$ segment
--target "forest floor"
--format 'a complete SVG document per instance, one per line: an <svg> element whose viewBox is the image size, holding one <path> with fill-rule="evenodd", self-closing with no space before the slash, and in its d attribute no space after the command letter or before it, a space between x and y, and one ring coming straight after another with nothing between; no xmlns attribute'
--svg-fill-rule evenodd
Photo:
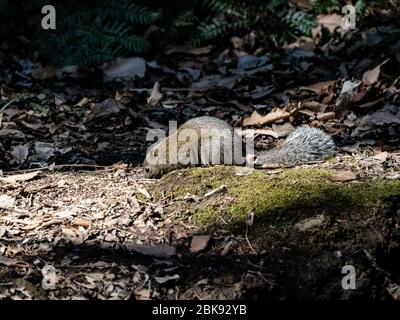
<svg viewBox="0 0 400 320"><path fill-rule="evenodd" d="M22 49L10 44L0 55L0 299L286 299L368 299L400 299L400 54L400 21L380 20L343 32L335 13L320 18L312 36L300 38L283 48L273 47L253 33L201 48L173 47L152 57L127 57L98 68L84 69L74 66L58 69L25 58ZM323 129L334 139L339 151L336 157L325 162L293 168L259 169L249 176L237 176L232 168L220 167L187 169L172 172L159 180L144 180L141 165L149 145L146 136L150 129L168 130L169 121L183 122L203 114L218 117L237 127L255 130L255 148L265 149L278 145L295 128L306 124ZM345 290L347 276L345 266L354 266L357 289Z"/></svg>
<svg viewBox="0 0 400 320"><path fill-rule="evenodd" d="M256 213L254 225L242 225L233 229L225 222L225 227L214 224L204 227L193 219L196 203L205 206L203 200L219 205L228 199L229 204L240 200L229 186L224 191L205 196L207 190L214 190L208 179L206 190L196 189L188 181L199 171L214 177L218 171L227 174L233 173L229 168L219 167L188 169L170 173L160 181L142 179L141 167L134 168L118 165L98 170L79 168L62 172L31 171L2 178L0 205L0 298L25 299L275 299L293 298L340 299L358 298L383 299L400 297L399 251L400 247L400 187L399 182L400 154L393 154L385 167L382 158L338 156L334 162L302 166L302 168L275 170L255 170L261 180L288 172L305 172L303 178L309 180L312 172L331 170L336 178L329 180L331 184L369 190L370 182L379 180L391 183L381 196L368 206L345 203L343 208L335 206L342 199L329 198L328 191L323 191L316 197L311 197L309 188L302 189L301 176L289 176L289 182L303 200L296 209L284 203L267 214L283 209L282 219L262 225ZM346 265L353 265L356 271L356 290L342 289L342 268ZM168 193L180 186L194 190L183 197ZM228 180L236 180L244 187L243 177L233 175ZM215 212L227 219L225 207ZM311 199L317 206L307 206L305 199ZM221 179L216 179L215 186L222 184ZM278 188L283 187L281 181L277 180ZM259 205L254 197L255 209ZM308 186L316 185L313 179Z"/></svg>

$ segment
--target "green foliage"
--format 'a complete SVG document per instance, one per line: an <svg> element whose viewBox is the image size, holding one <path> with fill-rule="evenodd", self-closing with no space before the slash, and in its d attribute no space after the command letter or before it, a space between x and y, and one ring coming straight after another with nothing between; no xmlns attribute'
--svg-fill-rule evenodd
<svg viewBox="0 0 400 320"><path fill-rule="evenodd" d="M95 3L95 5L89 1L82 1L67 6L65 10L65 14L57 16L59 19L56 33L52 35L50 42L51 50L45 45L42 49L43 54L48 52L49 57L57 65L76 65L87 66L98 65L104 62L123 56L131 54L139 54L145 52L149 47L147 40L141 35L146 27L158 20L159 15L145 6L129 1L119 1L115 0L109 1L102 0Z"/></svg>
<svg viewBox="0 0 400 320"><path fill-rule="evenodd" d="M158 23L163 31L159 36L158 46L162 47L173 42L188 42L194 46L199 46L216 39L227 37L237 33L253 30L260 30L267 35L274 35L277 40L282 43L290 41L296 37L304 34L308 35L315 23L312 13L296 9L283 0L244 0L240 2L233 0L197 0L187 1L169 0L161 4L155 0L147 1L145 6L136 0L112 1L100 0L95 3L85 0L66 6L65 13L59 19L57 31L52 38L52 49L50 57L56 57L55 64L76 64L87 66L95 65L124 55L144 53L149 47L149 42L142 36L147 26ZM319 10L330 10L334 6L338 6L338 1L332 0L322 0L320 4ZM161 14L155 13L156 7Z"/></svg>
<svg viewBox="0 0 400 320"><path fill-rule="evenodd" d="M150 49L156 51L170 45L186 43L196 46L204 45L211 41L228 39L234 35L242 36L251 31L256 31L262 41L266 41L270 38L274 38L274 43L283 44L290 42L303 35L309 35L315 24L315 15L335 12L340 13L345 1L339 0L317 0L311 10L304 10L284 0L150 0L73 0L66 2L59 0L52 0L57 10L57 30L44 32L40 27L41 6L47 4L47 0L32 0L28 2L21 0L0 0L0 36L7 39L27 39L31 40L32 48L37 49L36 43L40 43L41 56L58 66L72 65L89 66L98 65L118 57L144 53ZM356 0L354 4L357 16L361 17L367 6L366 0ZM382 0L370 0L367 7L374 5L381 8L389 5Z"/></svg>
<svg viewBox="0 0 400 320"><path fill-rule="evenodd" d="M334 11L340 12L341 10L342 5L341 5L340 1L336 0L319 0L315 3L314 7L314 11L318 14L327 13L331 13Z"/></svg>
<svg viewBox="0 0 400 320"><path fill-rule="evenodd" d="M310 34L311 30L315 25L316 24L313 15L309 13L292 9L290 9L283 17L283 21L285 21L294 31L298 33L307 35Z"/></svg>
<svg viewBox="0 0 400 320"><path fill-rule="evenodd" d="M364 0L360 0L356 1L356 2L354 6L355 6L356 15L360 16L363 12L366 6L366 4Z"/></svg>
<svg viewBox="0 0 400 320"><path fill-rule="evenodd" d="M231 0L204 0L204 5L207 10L207 15L200 23L191 42L195 46L224 35L230 36L233 32L255 30L260 30L269 35L275 34L279 42L286 42L288 34L292 38L304 34L308 35L315 24L314 18L312 14L289 6L287 1L279 0L268 1L258 0L245 0L240 2Z"/></svg>

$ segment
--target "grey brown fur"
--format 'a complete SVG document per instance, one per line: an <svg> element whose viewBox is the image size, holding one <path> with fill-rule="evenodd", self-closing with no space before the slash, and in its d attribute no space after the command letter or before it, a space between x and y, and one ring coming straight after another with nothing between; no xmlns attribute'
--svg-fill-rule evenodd
<svg viewBox="0 0 400 320"><path fill-rule="evenodd" d="M214 117L206 116L191 119L180 126L177 131L166 137L150 147L148 151L144 162L145 176L149 178L157 178L170 171L180 168L202 164L225 163L230 161L225 156L226 146L231 148L235 142L236 146L232 147L236 150L241 150L242 146L241 138L235 133L232 126L223 120ZM169 160L168 147L169 149L171 139L177 139L177 135L184 132L185 129L189 129L194 130L197 134L193 140L197 145L197 153L200 159L194 159L191 163L187 164L178 163L172 164ZM220 139L220 145L214 146L210 142L206 142L210 149L214 150L214 153L202 153L201 146L202 141L200 137L202 132L209 138L217 137L223 135L223 139ZM185 141L177 143L177 148L178 154L188 151L183 149ZM235 162L235 157L232 156L231 164L240 164ZM165 152L157 152L161 150L168 150ZM234 149L231 150L233 156ZM218 153L218 159L215 158Z"/></svg>
<svg viewBox="0 0 400 320"><path fill-rule="evenodd" d="M219 146L217 146L220 157L220 161L224 161L224 157L225 147L230 146L238 150L242 150L241 140L234 131L232 126L220 119L213 117L205 116L195 118L188 121L178 128L178 130L149 148L144 162L145 176L149 178L157 178L168 172L179 168L197 165L198 164L211 164L215 163L210 154L202 154L201 145L200 132L206 132L210 138L217 132L224 132L224 135ZM331 137L320 129L309 127L299 127L288 136L281 148L257 152L255 162L256 165L292 165L319 160L323 160L336 154L336 147ZM184 132L184 129L193 129L197 134L193 141L195 141L199 158L195 161L185 164L180 163L174 164L169 163L168 152L164 153L157 152L164 149L168 151L171 139L176 139L178 134ZM185 141L177 143L178 154L183 151ZM233 156L231 164L241 164L236 162Z"/></svg>
<svg viewBox="0 0 400 320"><path fill-rule="evenodd" d="M335 155L336 151L336 147L332 138L326 133L319 129L306 126L304 127L299 127L292 132L286 139L281 148L264 151L260 151L257 155L257 158L255 162L256 165L292 165L326 159Z"/></svg>

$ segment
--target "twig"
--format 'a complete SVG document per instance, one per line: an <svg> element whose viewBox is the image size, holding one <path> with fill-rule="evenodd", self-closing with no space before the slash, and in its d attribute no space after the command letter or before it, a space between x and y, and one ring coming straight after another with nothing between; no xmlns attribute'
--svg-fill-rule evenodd
<svg viewBox="0 0 400 320"><path fill-rule="evenodd" d="M221 185L221 186L217 188L206 193L203 197L203 198L207 198L212 196L218 193L226 190L227 189L226 185Z"/></svg>
<svg viewBox="0 0 400 320"><path fill-rule="evenodd" d="M5 176L11 176L15 173L23 173L37 171L42 171L50 169L50 170L55 169L61 169L65 167L90 167L95 168L114 169L118 169L118 168L111 166L96 165L90 164L63 164L61 165L47 166L39 168L25 169L12 171L13 174L5 174Z"/></svg>
<svg viewBox="0 0 400 320"><path fill-rule="evenodd" d="M257 254L257 252L253 247L250 242L248 237L248 233L249 227L247 223L246 222L246 227L245 238L249 246L253 252L253 253Z"/></svg>

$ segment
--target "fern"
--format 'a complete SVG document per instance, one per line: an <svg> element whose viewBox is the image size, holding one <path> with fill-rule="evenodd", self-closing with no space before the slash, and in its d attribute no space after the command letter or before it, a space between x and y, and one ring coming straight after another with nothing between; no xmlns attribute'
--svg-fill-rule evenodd
<svg viewBox="0 0 400 320"><path fill-rule="evenodd" d="M209 9L210 11L215 12L228 12L229 10L233 10L235 6L235 2L237 2L238 1L231 0L227 0L223 1L219 0L208 0L206 1L205 2L205 7Z"/></svg>
<svg viewBox="0 0 400 320"><path fill-rule="evenodd" d="M318 14L323 13L330 13L334 11L340 12L341 10L342 5L341 5L340 1L336 0L319 0L315 3L314 7L314 11Z"/></svg>
<svg viewBox="0 0 400 320"><path fill-rule="evenodd" d="M288 23L291 28L298 33L301 34L309 35L311 31L311 29L316 25L313 15L303 11L297 11L293 9L290 9L284 17L283 20L287 23Z"/></svg>
<svg viewBox="0 0 400 320"><path fill-rule="evenodd" d="M118 57L134 54L140 54L148 50L149 45L146 39L141 35L147 26L155 22L159 19L159 14L142 5L132 1L120 1L114 0L110 1L102 0L96 3L94 7L90 1L85 1L73 4L65 9L66 14L62 16L58 24L57 31L51 38L51 46L53 50L50 51L53 62L57 65L77 64L81 66L87 67L100 64ZM44 51L49 51L45 46Z"/></svg>
<svg viewBox="0 0 400 320"><path fill-rule="evenodd" d="M366 4L364 0L359 0L355 3L354 7L355 5L355 10L356 16L361 16L364 10L365 10Z"/></svg>
<svg viewBox="0 0 400 320"><path fill-rule="evenodd" d="M250 19L252 7L241 7L237 5L237 1L229 0L206 0L204 5L209 12L209 18L207 18L202 22L198 26L194 36L191 41L191 45L198 46L204 42L214 39L228 33L244 28L248 28L252 23Z"/></svg>

